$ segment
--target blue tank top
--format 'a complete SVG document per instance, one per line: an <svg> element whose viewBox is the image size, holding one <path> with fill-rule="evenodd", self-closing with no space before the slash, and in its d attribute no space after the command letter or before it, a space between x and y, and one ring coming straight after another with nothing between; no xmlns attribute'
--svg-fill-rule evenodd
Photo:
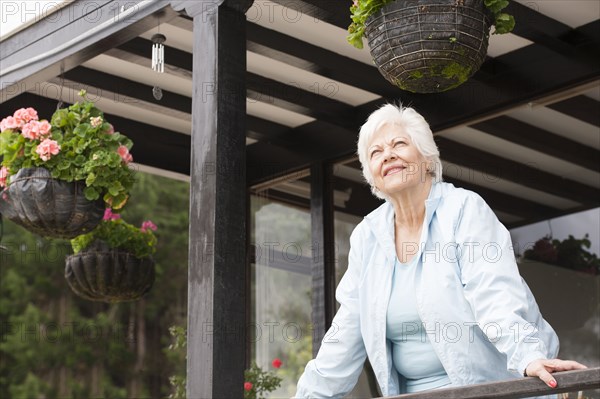
<svg viewBox="0 0 600 399"><path fill-rule="evenodd" d="M438 388L445 386L451 383L423 327L417 310L415 286L416 272L417 268L421 266L420 255L415 255L409 263L403 264L396 259L393 275L392 290L387 312L386 325L386 337L392 344L392 355L394 367L401 376L401 380L406 384L405 391L409 393Z"/></svg>

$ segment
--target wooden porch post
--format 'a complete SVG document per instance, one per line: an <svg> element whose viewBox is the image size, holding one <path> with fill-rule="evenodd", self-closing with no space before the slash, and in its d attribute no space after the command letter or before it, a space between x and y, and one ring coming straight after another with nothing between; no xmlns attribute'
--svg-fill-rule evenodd
<svg viewBox="0 0 600 399"><path fill-rule="evenodd" d="M246 60L245 12L253 1L171 1L172 7L178 11L184 10L194 19L193 79L191 162L188 299L187 398L228 398L243 397L246 335L245 328L246 179L245 174L246 96L245 80Z"/></svg>
<svg viewBox="0 0 600 399"><path fill-rule="evenodd" d="M312 265L312 322L314 327L313 334L313 355L316 356L325 333L330 326L335 312L335 258L333 193L332 182L333 175L331 165L323 162L317 162L311 166L311 228L313 248Z"/></svg>

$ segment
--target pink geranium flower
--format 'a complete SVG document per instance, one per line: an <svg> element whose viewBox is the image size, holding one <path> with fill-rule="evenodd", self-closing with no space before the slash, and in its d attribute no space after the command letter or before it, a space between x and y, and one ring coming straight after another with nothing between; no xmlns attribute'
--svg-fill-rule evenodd
<svg viewBox="0 0 600 399"><path fill-rule="evenodd" d="M17 121L20 126L22 126L27 123L34 120L38 120L38 116L37 112L34 108L28 107L30 108L23 108L16 110L13 116Z"/></svg>
<svg viewBox="0 0 600 399"><path fill-rule="evenodd" d="M282 363L282 362L279 358L275 358L272 362L272 366L277 369L281 367Z"/></svg>
<svg viewBox="0 0 600 399"><path fill-rule="evenodd" d="M39 136L39 128L37 124L39 122L35 121L31 121L23 125L22 128L21 135L26 138L32 140L36 140Z"/></svg>
<svg viewBox="0 0 600 399"><path fill-rule="evenodd" d="M2 132L9 129L14 130L19 128L20 126L17 120L12 116L8 116L0 121L0 131Z"/></svg>
<svg viewBox="0 0 600 399"><path fill-rule="evenodd" d="M36 148L36 152L40 157L44 161L48 161L53 155L57 155L60 151L61 148L57 141L49 139L46 139L40 143Z"/></svg>
<svg viewBox="0 0 600 399"><path fill-rule="evenodd" d="M145 233L149 229L153 231L157 231L157 227L152 221L148 220L143 222L141 227L141 231Z"/></svg>
<svg viewBox="0 0 600 399"><path fill-rule="evenodd" d="M21 134L26 138L31 140L35 140L49 135L51 130L51 126L49 122L45 120L42 121L32 120L23 125Z"/></svg>
<svg viewBox="0 0 600 399"><path fill-rule="evenodd" d="M52 126L51 125L47 120L43 120L39 122L38 121L39 133L40 137L46 137L50 135Z"/></svg>
<svg viewBox="0 0 600 399"><path fill-rule="evenodd" d="M244 390L249 391L252 389L253 385L251 382L245 382L244 385Z"/></svg>
<svg viewBox="0 0 600 399"><path fill-rule="evenodd" d="M122 159L126 164L130 163L133 159L132 155L130 154L128 149L126 146L122 145L118 148L117 152L120 155Z"/></svg>
<svg viewBox="0 0 600 399"><path fill-rule="evenodd" d="M105 211L103 218L103 220L107 221L110 220L116 220L121 218L120 214L118 214L112 213L112 212L111 208L106 208Z"/></svg>
<svg viewBox="0 0 600 399"><path fill-rule="evenodd" d="M2 166L2 168L0 168L0 187L4 187L6 186L6 182L8 175L9 170L8 169L6 166Z"/></svg>

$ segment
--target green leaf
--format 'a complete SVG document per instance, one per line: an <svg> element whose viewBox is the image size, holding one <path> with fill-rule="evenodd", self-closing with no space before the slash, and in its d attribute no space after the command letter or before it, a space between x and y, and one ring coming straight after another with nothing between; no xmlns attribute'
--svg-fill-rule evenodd
<svg viewBox="0 0 600 399"><path fill-rule="evenodd" d="M66 160L62 160L62 161L58 163L57 168L60 170L66 170L70 169L71 165L71 163L70 162Z"/></svg>
<svg viewBox="0 0 600 399"><path fill-rule="evenodd" d="M515 21L513 16L504 13L498 15L495 24L495 29L494 34L503 34L508 33L512 31L515 25Z"/></svg>
<svg viewBox="0 0 600 399"><path fill-rule="evenodd" d="M58 109L53 115L51 119L51 125L52 125L59 128L64 127L67 123L68 110L66 109Z"/></svg>
<svg viewBox="0 0 600 399"><path fill-rule="evenodd" d="M86 123L81 123L83 124L79 124L74 130L73 133L78 136L81 137L85 137L91 129L92 129L90 124Z"/></svg>
<svg viewBox="0 0 600 399"><path fill-rule="evenodd" d="M111 184L108 189L109 193L114 196L117 196L123 189L122 185L118 181Z"/></svg>
<svg viewBox="0 0 600 399"><path fill-rule="evenodd" d="M99 198L100 196L97 190L93 187L87 187L83 189L86 199L93 201Z"/></svg>
<svg viewBox="0 0 600 399"><path fill-rule="evenodd" d="M85 163L86 159L87 158L82 155L78 155L77 157L76 155L75 162L74 162L77 166L81 166Z"/></svg>
<svg viewBox="0 0 600 399"><path fill-rule="evenodd" d="M86 185L89 186L93 184L96 179L96 175L93 173L91 173L87 176L86 181Z"/></svg>

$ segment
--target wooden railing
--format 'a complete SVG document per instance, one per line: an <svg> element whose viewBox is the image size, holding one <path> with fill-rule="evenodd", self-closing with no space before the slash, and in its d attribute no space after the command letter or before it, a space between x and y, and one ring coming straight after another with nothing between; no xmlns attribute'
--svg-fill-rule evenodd
<svg viewBox="0 0 600 399"><path fill-rule="evenodd" d="M407 394L391 397L385 399L437 399L441 398L448 399L515 399L569 392L575 392L600 388L600 367L582 370L559 372L553 374L558 384L557 388L550 388L538 378L534 377L512 380L479 384L453 388L441 389L411 394Z"/></svg>

